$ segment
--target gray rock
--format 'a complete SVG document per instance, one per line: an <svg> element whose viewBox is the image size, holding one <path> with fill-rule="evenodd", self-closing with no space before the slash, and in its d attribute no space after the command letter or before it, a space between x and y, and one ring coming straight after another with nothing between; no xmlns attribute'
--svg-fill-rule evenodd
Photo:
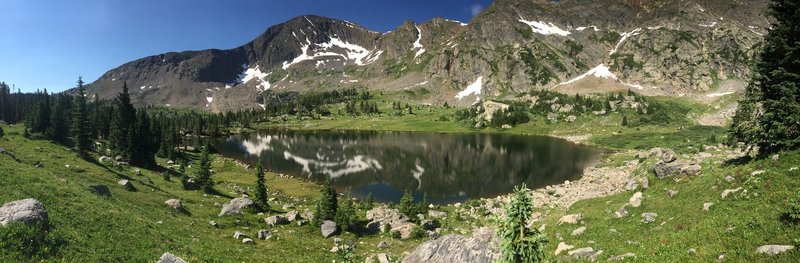
<svg viewBox="0 0 800 263"><path fill-rule="evenodd" d="M366 212L366 217L368 221L381 223L381 225L388 224L393 228L403 225L411 220L404 215L399 212L399 210L383 206L379 207L376 207Z"/></svg>
<svg viewBox="0 0 800 263"><path fill-rule="evenodd" d="M574 248L574 246L572 245L570 245L564 242L560 242L557 246L557 247L554 253L555 255L559 255L561 252L570 250Z"/></svg>
<svg viewBox="0 0 800 263"><path fill-rule="evenodd" d="M779 154L775 154L771 156L771 159L774 161L778 161L780 160L780 156Z"/></svg>
<svg viewBox="0 0 800 263"><path fill-rule="evenodd" d="M182 202L178 199L170 199L166 201L165 200L165 204L174 209L178 210L182 209Z"/></svg>
<svg viewBox="0 0 800 263"><path fill-rule="evenodd" d="M550 112L550 113L547 114L547 120L553 123L557 122L558 118L558 115L559 114Z"/></svg>
<svg viewBox="0 0 800 263"><path fill-rule="evenodd" d="M327 238L333 235L337 232L338 228L336 223L332 221L328 220L324 220L321 226L321 232L323 237Z"/></svg>
<svg viewBox="0 0 800 263"><path fill-rule="evenodd" d="M440 235L438 232L430 230L426 230L426 232L427 236L431 239L435 239L441 237L441 233Z"/></svg>
<svg viewBox="0 0 800 263"><path fill-rule="evenodd" d="M213 221L209 221L209 224L213 227L218 227L218 223L212 220Z"/></svg>
<svg viewBox="0 0 800 263"><path fill-rule="evenodd" d="M645 176L646 177L643 177L641 181L643 191L644 190L650 189L649 188L649 178Z"/></svg>
<svg viewBox="0 0 800 263"><path fill-rule="evenodd" d="M313 218L313 212L310 212L312 211L306 209L305 211L300 214L300 217L307 220L312 220Z"/></svg>
<svg viewBox="0 0 800 263"><path fill-rule="evenodd" d="M710 209L714 204L715 203L708 202L703 204L703 211L709 211Z"/></svg>
<svg viewBox="0 0 800 263"><path fill-rule="evenodd" d="M224 204L219 215L219 216L232 215L241 213L241 210L247 208L254 208L255 206L254 202L247 196L242 196L244 197L235 198L229 201L228 203Z"/></svg>
<svg viewBox="0 0 800 263"><path fill-rule="evenodd" d="M671 189L669 190L667 190L668 197L672 198L673 197L678 194L678 191Z"/></svg>
<svg viewBox="0 0 800 263"><path fill-rule="evenodd" d="M576 224L580 221L582 220L582 214L569 214L571 215L566 215L561 217L558 222L558 225L565 224Z"/></svg>
<svg viewBox="0 0 800 263"><path fill-rule="evenodd" d="M427 215L433 218L445 218L447 215L447 213L445 212L433 210L429 210Z"/></svg>
<svg viewBox="0 0 800 263"><path fill-rule="evenodd" d="M724 190L721 194L721 198L724 199L728 196L733 193L735 193L743 189L740 187L738 188L732 189L728 189Z"/></svg>
<svg viewBox="0 0 800 263"><path fill-rule="evenodd" d="M242 243L247 244L252 244L254 243L253 239L249 238L243 238L242 241Z"/></svg>
<svg viewBox="0 0 800 263"><path fill-rule="evenodd" d="M91 192L95 194L103 197L110 198L112 195L109 188L107 186L100 184L96 184L98 185L90 185L89 188Z"/></svg>
<svg viewBox="0 0 800 263"><path fill-rule="evenodd" d="M576 121L577 119L577 117L573 115L568 115L570 116L567 116L565 120L567 121L565 122L571 123Z"/></svg>
<svg viewBox="0 0 800 263"><path fill-rule="evenodd" d="M37 161L35 165L34 164L35 168L43 168L44 166L42 162L41 161Z"/></svg>
<svg viewBox="0 0 800 263"><path fill-rule="evenodd" d="M636 189L638 187L638 183L634 180L631 179L631 180L626 181L626 183L624 187L625 190L628 191Z"/></svg>
<svg viewBox="0 0 800 263"><path fill-rule="evenodd" d="M633 253L629 252L621 255L614 256L608 259L611 261L619 261L624 260L627 258L631 257L635 258L637 256Z"/></svg>
<svg viewBox="0 0 800 263"><path fill-rule="evenodd" d="M486 263L494 262L500 258L501 254L498 248L500 239L496 237L494 229L488 228L481 228L475 230L472 237L468 237L455 234L446 235L434 240L421 244L416 249L403 259L403 263L440 263L463 262Z"/></svg>
<svg viewBox="0 0 800 263"><path fill-rule="evenodd" d="M383 241L382 241L376 246L381 249L389 248L389 244L387 242Z"/></svg>
<svg viewBox="0 0 800 263"><path fill-rule="evenodd" d="M757 248L756 252L760 254L766 254L772 256L791 250L795 248L794 246L790 245L764 245Z"/></svg>
<svg viewBox="0 0 800 263"><path fill-rule="evenodd" d="M641 206L643 196L641 192L636 192L629 200L629 205L631 205L633 207L637 207Z"/></svg>
<svg viewBox="0 0 800 263"><path fill-rule="evenodd" d="M5 226L10 223L17 222L30 226L38 225L47 225L49 222L47 212L42 203L32 198L9 202L0 207L0 226Z"/></svg>
<svg viewBox="0 0 800 263"><path fill-rule="evenodd" d="M630 214L624 206L620 208L615 212L615 217L618 218L626 217Z"/></svg>
<svg viewBox="0 0 800 263"><path fill-rule="evenodd" d="M185 261L179 257L176 256L170 253L164 253L159 259L157 262L158 263L186 263L186 261Z"/></svg>
<svg viewBox="0 0 800 263"><path fill-rule="evenodd" d="M572 231L571 235L574 236L579 236L583 234L587 228L585 227L587 226L582 226Z"/></svg>
<svg viewBox="0 0 800 263"><path fill-rule="evenodd" d="M280 215L275 215L277 216L271 216L267 218L265 218L265 221L268 225L273 226L283 224L285 224L289 222L284 216Z"/></svg>
<svg viewBox="0 0 800 263"><path fill-rule="evenodd" d="M673 177L694 176L700 174L702 169L700 165L692 163L687 162L677 161L667 163L667 162L660 161L652 168L657 177L661 179L666 178Z"/></svg>
<svg viewBox="0 0 800 263"><path fill-rule="evenodd" d="M264 240L271 239L273 235L272 234L270 231L262 229L263 230L259 230L257 235L258 239Z"/></svg>
<svg viewBox="0 0 800 263"><path fill-rule="evenodd" d="M248 238L248 237L245 233L238 231L236 231L233 236L236 239Z"/></svg>
<svg viewBox="0 0 800 263"><path fill-rule="evenodd" d="M593 262L598 259L597 258L602 252L602 250L598 251L594 251L592 247L583 247L585 248L581 248L569 251L568 254L574 258L578 259L589 260Z"/></svg>
<svg viewBox="0 0 800 263"><path fill-rule="evenodd" d="M725 177L725 181L730 182L732 182L736 179L733 176L729 175Z"/></svg>
<svg viewBox="0 0 800 263"><path fill-rule="evenodd" d="M414 229L414 228L418 226L414 224L409 222L410 223L406 223L392 227L391 230L392 232L396 232L395 231L400 233L400 238L402 239L406 239L411 238L411 235Z"/></svg>
<svg viewBox="0 0 800 263"><path fill-rule="evenodd" d="M293 210L288 212L285 215L286 220L290 222L293 222L299 219L300 219L300 217L297 211Z"/></svg>
<svg viewBox="0 0 800 263"><path fill-rule="evenodd" d="M112 161L112 158L107 156L102 156L98 158L99 162L103 163ZM169 253L164 253L167 254Z"/></svg>
<svg viewBox="0 0 800 263"><path fill-rule="evenodd" d="M642 220L640 220L644 223L650 223L655 222L657 215L656 213L648 212L647 213L643 213L641 214Z"/></svg>
<svg viewBox="0 0 800 263"><path fill-rule="evenodd" d="M118 186L119 185L126 189L126 190L131 191L135 189L134 185L128 180L123 179L118 182Z"/></svg>

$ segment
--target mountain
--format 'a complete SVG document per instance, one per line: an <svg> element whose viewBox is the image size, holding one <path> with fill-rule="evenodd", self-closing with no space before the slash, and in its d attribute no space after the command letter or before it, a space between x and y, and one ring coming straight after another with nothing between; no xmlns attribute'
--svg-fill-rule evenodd
<svg viewBox="0 0 800 263"><path fill-rule="evenodd" d="M765 14L769 1L712 0L708 1L690 0L669 1L649 0L497 0L467 24L438 17L419 25L408 21L390 32L380 33L347 21L309 15L301 16L271 27L252 41L235 49L173 52L148 57L127 63L107 72L89 86L89 93L106 99L112 98L121 90L123 81L128 83L135 103L139 105L190 106L219 111L258 107L264 92L323 90L345 87L361 87L383 91L417 90L425 103L469 105L476 100L499 97L509 98L532 89L550 89L567 93L589 93L632 89L646 95L680 96L710 92L724 88L727 92L742 90L750 73L750 63L771 23Z"/></svg>

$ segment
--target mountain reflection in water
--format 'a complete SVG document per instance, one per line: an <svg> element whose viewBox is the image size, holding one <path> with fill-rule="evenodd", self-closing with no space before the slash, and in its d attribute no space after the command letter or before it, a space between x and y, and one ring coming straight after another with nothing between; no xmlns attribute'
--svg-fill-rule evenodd
<svg viewBox="0 0 800 263"><path fill-rule="evenodd" d="M340 191L350 192L353 196L363 198L369 195L381 202L397 202L405 190L412 190L418 199L426 192L431 203L449 203L462 201L469 198L492 197L508 193L517 185L525 183L532 188L538 188L580 178L584 168L592 164L603 151L599 149L574 144L561 139L546 137L491 134L455 134L392 132L337 131L260 131L260 132L221 138L216 141L216 147L223 155L250 163L261 162L269 170L309 178L315 181L320 181L329 176Z"/></svg>

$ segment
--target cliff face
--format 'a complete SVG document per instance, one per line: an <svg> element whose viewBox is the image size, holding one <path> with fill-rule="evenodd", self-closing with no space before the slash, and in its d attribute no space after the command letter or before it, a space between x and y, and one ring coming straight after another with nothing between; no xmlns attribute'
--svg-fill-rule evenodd
<svg viewBox="0 0 800 263"><path fill-rule="evenodd" d="M130 62L111 70L90 85L90 94L95 93L102 98L111 98L121 90L123 80L131 87L135 103L145 105L193 106L218 111L259 106L256 99L263 91L318 90L357 86L380 90L427 89L424 102L468 105L476 100L498 96L511 97L531 89L551 89L571 93L634 89L644 94L677 96L683 94L713 90L722 82L742 86L750 71L749 66L769 23L765 14L768 1L714 0L710 1L600 0L564 0L557 2L541 0L498 0L467 24L439 18L420 24L406 22L388 33L379 33L346 21L314 16L301 16L270 28L251 42L232 50L208 50L161 54Z"/></svg>

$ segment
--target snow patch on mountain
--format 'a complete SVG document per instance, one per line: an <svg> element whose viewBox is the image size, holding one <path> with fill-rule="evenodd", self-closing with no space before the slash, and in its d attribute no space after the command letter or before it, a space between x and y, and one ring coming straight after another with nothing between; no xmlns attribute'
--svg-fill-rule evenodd
<svg viewBox="0 0 800 263"><path fill-rule="evenodd" d="M422 37L422 33L421 29L417 26L414 27L417 29L417 37L414 43L413 42L412 50L419 49L416 53L414 59L415 59L419 56L425 52L425 50L423 46L420 42Z"/></svg>
<svg viewBox="0 0 800 263"><path fill-rule="evenodd" d="M443 19L446 21L450 22L457 23L462 26L466 26L469 24L465 23L461 22L461 21L449 19Z"/></svg>
<svg viewBox="0 0 800 263"><path fill-rule="evenodd" d="M583 31L589 28L594 28L592 29L596 32L599 32L600 31L598 27L594 26L590 26L586 27L578 27L574 29L578 31Z"/></svg>
<svg viewBox="0 0 800 263"><path fill-rule="evenodd" d="M272 86L266 79L272 72L262 72L257 64L255 67L250 67L246 64L243 64L242 67L244 70L238 77L237 83L245 84L252 80L256 80L258 84L256 84L256 89L263 91L268 89Z"/></svg>
<svg viewBox="0 0 800 263"><path fill-rule="evenodd" d="M556 86L570 84L576 82L585 78L589 76L594 76L598 78L606 78L610 79L617 80L617 78L614 74L610 72L610 68L604 65L605 64L601 64L579 76L568 81L557 84Z"/></svg>
<svg viewBox="0 0 800 263"><path fill-rule="evenodd" d="M343 59L351 61L357 65L366 65L371 63L378 59L382 51L368 50L361 46L344 41L334 36L335 37L329 37L329 42L313 44L307 39L301 47L301 54L299 55L291 61L284 61L282 68L287 69L293 65L304 61L313 60L317 58L329 56L335 56L342 57ZM331 51L335 48L345 51L342 53L337 53L337 51ZM312 45L316 47L312 50Z"/></svg>
<svg viewBox="0 0 800 263"><path fill-rule="evenodd" d="M638 28L632 31L622 33L620 39L614 48L608 55L612 55L617 52L620 46L630 37L635 36L641 34L642 28Z"/></svg>
<svg viewBox="0 0 800 263"><path fill-rule="evenodd" d="M719 97L727 95L733 94L736 92L724 92L720 93L716 93L708 94L706 96L710 98L717 97Z"/></svg>
<svg viewBox="0 0 800 263"><path fill-rule="evenodd" d="M710 28L711 27L715 27L717 23L716 21L712 21L714 22L706 23L699 24L699 26L704 27Z"/></svg>
<svg viewBox="0 0 800 263"><path fill-rule="evenodd" d="M517 21L519 21L528 25L529 25L534 32L544 35L549 35L553 34L562 36L566 36L571 33L555 26L553 23L547 22L547 23L540 21L529 21L521 18Z"/></svg>
<svg viewBox="0 0 800 263"><path fill-rule="evenodd" d="M476 81L469 85L462 91L458 93L455 97L455 98L459 100L463 99L463 98L473 94L478 95L480 95L482 91L482 82L483 78L484 77L480 76L476 79Z"/></svg>

